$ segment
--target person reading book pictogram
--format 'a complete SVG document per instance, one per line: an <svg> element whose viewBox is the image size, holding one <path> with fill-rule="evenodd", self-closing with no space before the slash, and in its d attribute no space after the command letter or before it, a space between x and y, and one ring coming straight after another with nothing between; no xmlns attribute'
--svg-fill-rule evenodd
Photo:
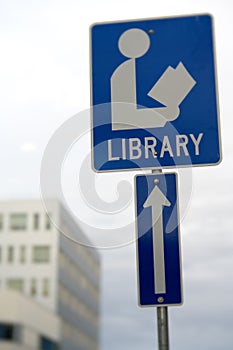
<svg viewBox="0 0 233 350"><path fill-rule="evenodd" d="M168 67L148 93L150 97L164 105L164 107L154 108L137 108L136 59L146 54L150 47L150 38L146 32L137 28L126 30L119 38L118 47L121 53L128 59L122 63L116 68L111 77L111 101L112 123L112 130L147 128L163 127L166 123L177 119L180 114L180 110L179 106L192 89L196 83L181 61L176 68Z"/></svg>

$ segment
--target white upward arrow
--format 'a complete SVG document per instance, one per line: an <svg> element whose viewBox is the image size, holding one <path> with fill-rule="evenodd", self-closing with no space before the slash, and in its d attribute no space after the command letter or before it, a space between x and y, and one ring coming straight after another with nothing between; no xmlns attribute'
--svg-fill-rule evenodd
<svg viewBox="0 0 233 350"><path fill-rule="evenodd" d="M171 204L170 202L161 191L157 185L160 180L156 179L154 181L156 185L152 191L143 205L144 209L145 208L152 206L152 219L153 227L152 225L153 239L153 247L154 269L154 290L155 294L167 293L166 292L165 273L164 252L163 224L163 206L170 206Z"/></svg>

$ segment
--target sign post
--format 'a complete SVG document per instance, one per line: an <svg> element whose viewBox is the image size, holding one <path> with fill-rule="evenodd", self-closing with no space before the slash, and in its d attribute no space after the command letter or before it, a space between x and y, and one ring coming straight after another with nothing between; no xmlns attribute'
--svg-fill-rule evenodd
<svg viewBox="0 0 233 350"><path fill-rule="evenodd" d="M136 176L136 194L137 204L136 208L137 226L137 251L139 291L139 302L141 306L157 306L157 321L159 350L169 350L168 316L168 306L173 305L180 305L182 302L182 286L180 247L179 221L177 191L177 175L173 173L162 174L161 170L154 170L151 175L140 175Z"/></svg>
<svg viewBox="0 0 233 350"><path fill-rule="evenodd" d="M168 314L168 308L166 307L158 307L157 310L157 322L158 338L158 342L159 350L169 350L169 333Z"/></svg>
<svg viewBox="0 0 233 350"><path fill-rule="evenodd" d="M91 45L91 95L92 117L92 166L95 171L102 172L143 169L153 169L151 175L139 175L135 177L137 238L138 286L139 306L157 306L158 336L159 350L169 350L168 323L168 306L182 304L181 270L179 220L177 198L177 177L175 173L162 174L159 169L177 167L216 165L221 162L221 149L217 91L213 29L213 21L210 15L193 15L178 17L114 22L94 24L90 29Z"/></svg>

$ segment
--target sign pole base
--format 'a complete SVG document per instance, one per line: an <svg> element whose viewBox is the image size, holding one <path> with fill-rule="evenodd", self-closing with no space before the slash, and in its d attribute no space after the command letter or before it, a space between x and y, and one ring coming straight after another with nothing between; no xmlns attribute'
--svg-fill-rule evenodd
<svg viewBox="0 0 233 350"><path fill-rule="evenodd" d="M157 319L158 339L158 349L161 350L169 350L169 339L168 320L168 307L164 307L160 306L162 307L157 307Z"/></svg>

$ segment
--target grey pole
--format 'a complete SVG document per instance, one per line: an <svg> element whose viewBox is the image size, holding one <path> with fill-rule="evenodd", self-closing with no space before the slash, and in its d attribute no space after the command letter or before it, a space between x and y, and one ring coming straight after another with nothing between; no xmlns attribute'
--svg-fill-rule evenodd
<svg viewBox="0 0 233 350"><path fill-rule="evenodd" d="M168 320L168 308L166 307L160 306L162 307L157 307L157 319L158 339L158 346L159 350L169 350L169 339Z"/></svg>

